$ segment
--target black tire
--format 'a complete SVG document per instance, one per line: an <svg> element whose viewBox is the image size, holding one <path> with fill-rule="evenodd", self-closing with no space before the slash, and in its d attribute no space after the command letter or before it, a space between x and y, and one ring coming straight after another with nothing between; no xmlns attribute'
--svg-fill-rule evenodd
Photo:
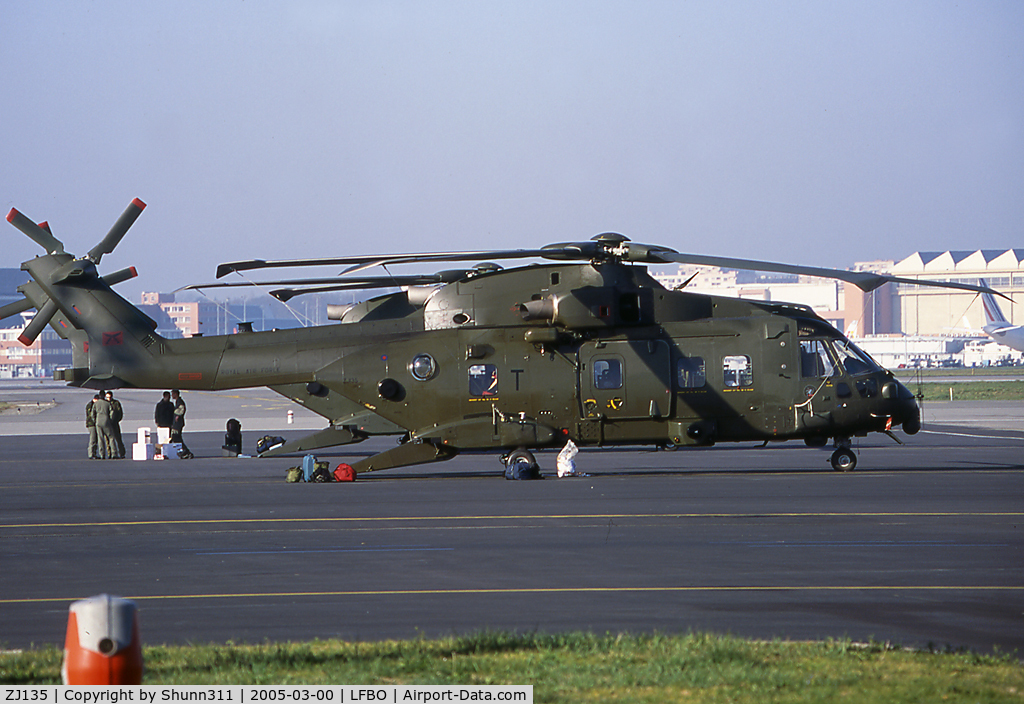
<svg viewBox="0 0 1024 704"><path fill-rule="evenodd" d="M838 448L831 456L831 464L834 470L839 471L850 471L856 468L857 458L852 449L846 448Z"/></svg>

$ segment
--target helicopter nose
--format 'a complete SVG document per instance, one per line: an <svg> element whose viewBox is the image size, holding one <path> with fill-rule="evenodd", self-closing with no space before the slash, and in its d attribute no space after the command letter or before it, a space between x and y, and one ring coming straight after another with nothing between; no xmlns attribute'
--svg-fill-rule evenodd
<svg viewBox="0 0 1024 704"><path fill-rule="evenodd" d="M896 379L892 379L883 385L882 394L883 398L889 399L893 406L892 417L894 425L902 425L903 431L909 435L914 435L922 429L921 412L914 394Z"/></svg>

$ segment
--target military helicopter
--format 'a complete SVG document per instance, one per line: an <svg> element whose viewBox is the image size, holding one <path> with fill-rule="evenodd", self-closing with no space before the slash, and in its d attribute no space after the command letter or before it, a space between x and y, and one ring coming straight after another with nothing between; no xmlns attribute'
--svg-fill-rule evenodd
<svg viewBox="0 0 1024 704"><path fill-rule="evenodd" d="M336 277L269 282L281 300L320 291L404 287L348 307L332 307L327 315L337 323L300 329L208 336L168 340L155 333L156 323L110 288L135 274L132 268L101 278L96 265L118 244L146 206L136 198L97 246L76 259L49 230L13 209L6 218L47 252L22 264L33 280L19 288L26 299L0 308L0 318L37 309L20 340L29 345L47 324L73 344L73 366L54 373L72 386L102 389L126 387L216 390L266 386L327 418L328 427L264 454L275 455L354 443L376 434L398 434L398 445L353 464L357 473L446 460L464 451L499 450L508 477L538 476L533 449L561 447L570 439L579 446L643 445L708 447L718 442L803 440L813 447L835 442L830 464L837 470L852 470L858 462L850 439L899 427L912 436L922 425L914 394L807 306L733 299L664 288L647 273L646 264L685 263L836 278L869 291L889 282L996 293L987 287L743 259L687 254L662 246L637 244L617 232L533 249L395 254L276 261L252 260L220 264L216 276L248 270L328 265L350 267ZM378 265L489 262L426 275L364 276L361 272ZM548 263L502 268L492 261L541 258ZM187 288L226 286L217 282Z"/></svg>

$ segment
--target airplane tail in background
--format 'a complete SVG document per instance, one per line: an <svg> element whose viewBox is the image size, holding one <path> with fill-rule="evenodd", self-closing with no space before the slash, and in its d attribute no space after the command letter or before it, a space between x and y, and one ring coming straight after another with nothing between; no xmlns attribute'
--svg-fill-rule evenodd
<svg viewBox="0 0 1024 704"><path fill-rule="evenodd" d="M1010 327L1011 323L1006 319L1000 307L992 294L987 293L983 293L982 298L984 317L984 324L983 329L987 332L1004 328ZM982 278L980 282L982 286L988 286L987 282Z"/></svg>
<svg viewBox="0 0 1024 704"><path fill-rule="evenodd" d="M112 285L136 276L135 268L128 268L101 278L96 267L104 254L111 253L146 206L142 201L135 199L103 239L85 257L77 258L65 252L63 243L54 237L46 223L37 224L13 208L7 216L9 222L44 248L47 253L23 263L22 267L34 279L19 288L25 299L0 308L0 319L33 309L37 311L19 338L22 345L31 345L48 323L62 338L72 343L73 368L57 372L56 376L74 385L103 389L131 385L114 375L115 368L151 357L147 349L157 341L155 322L111 289Z"/></svg>

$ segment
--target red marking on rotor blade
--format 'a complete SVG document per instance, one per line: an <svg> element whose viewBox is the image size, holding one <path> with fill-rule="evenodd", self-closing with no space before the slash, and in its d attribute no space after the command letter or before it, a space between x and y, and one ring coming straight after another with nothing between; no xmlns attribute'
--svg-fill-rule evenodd
<svg viewBox="0 0 1024 704"><path fill-rule="evenodd" d="M22 343L25 346L31 346L35 340L23 334L18 336L18 341Z"/></svg>
<svg viewBox="0 0 1024 704"><path fill-rule="evenodd" d="M131 274L131 278L134 278L138 276L138 272L134 266L128 268Z"/></svg>
<svg viewBox="0 0 1024 704"><path fill-rule="evenodd" d="M48 221L44 221L39 223L39 227L49 233L52 234L52 232L49 225L48 226Z"/></svg>
<svg viewBox="0 0 1024 704"><path fill-rule="evenodd" d="M13 224L13 220L20 215L16 208L12 208L7 216L7 221Z"/></svg>
<svg viewBox="0 0 1024 704"><path fill-rule="evenodd" d="M146 203L137 198L133 199L132 204L139 208L141 210L145 209L146 207Z"/></svg>

